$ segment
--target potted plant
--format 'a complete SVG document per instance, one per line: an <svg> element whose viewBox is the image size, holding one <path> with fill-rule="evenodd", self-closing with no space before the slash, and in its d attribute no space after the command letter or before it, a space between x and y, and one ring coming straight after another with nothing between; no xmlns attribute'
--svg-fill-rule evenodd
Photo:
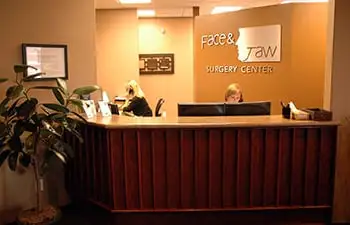
<svg viewBox="0 0 350 225"><path fill-rule="evenodd" d="M69 132L83 142L79 129L79 122L86 122L84 118L71 108L82 108L82 103L78 96L90 94L100 88L97 86L87 86L76 89L69 93L65 81L57 78L55 86L35 86L27 87L25 81L33 80L43 73L39 73L29 76L23 76L29 67L37 69L27 65L14 65L14 71L16 75L14 81L7 89L5 98L0 102L0 166L6 162L11 170L15 171L19 166L27 168L32 166L35 175L36 187L36 208L22 211L18 216L17 223L30 225L35 224L49 224L53 223L59 219L60 215L59 209L49 205L44 206L43 201L43 189L45 171L48 167L50 157L57 157L64 162L73 157L74 153L73 149L64 141L64 133ZM31 96L33 89L43 89L52 93L56 100L54 102L42 103L35 97ZM4 78L0 78L0 83L10 82Z"/></svg>

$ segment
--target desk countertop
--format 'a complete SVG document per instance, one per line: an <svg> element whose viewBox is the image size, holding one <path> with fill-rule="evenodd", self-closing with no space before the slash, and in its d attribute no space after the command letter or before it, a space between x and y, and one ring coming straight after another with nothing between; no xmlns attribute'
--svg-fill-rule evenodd
<svg viewBox="0 0 350 225"><path fill-rule="evenodd" d="M261 116L238 116L232 117L228 116L222 117L131 117L114 115L110 117L104 117L98 116L93 118L87 119L90 125L94 125L107 128L187 128L216 127L284 127L307 126L335 126L340 124L335 121L310 121L306 120L302 121L284 119L281 115Z"/></svg>

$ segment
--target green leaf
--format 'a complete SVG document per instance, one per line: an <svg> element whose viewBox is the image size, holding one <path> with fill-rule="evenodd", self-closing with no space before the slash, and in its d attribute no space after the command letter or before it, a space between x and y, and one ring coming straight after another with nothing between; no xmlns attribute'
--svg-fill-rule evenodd
<svg viewBox="0 0 350 225"><path fill-rule="evenodd" d="M67 156L56 151L52 149L51 151L56 155L58 159L59 159L64 163L66 163L66 160Z"/></svg>
<svg viewBox="0 0 350 225"><path fill-rule="evenodd" d="M80 132L75 129L75 125L74 123L72 124L70 120L72 119L68 118L67 117L67 121L65 123L61 123L65 126L64 127L68 132L72 134L78 139L80 143L83 143L83 139L81 134L80 133Z"/></svg>
<svg viewBox="0 0 350 225"><path fill-rule="evenodd" d="M26 168L30 165L31 159L31 155L24 153L20 155L19 160L20 164Z"/></svg>
<svg viewBox="0 0 350 225"><path fill-rule="evenodd" d="M34 113L31 117L30 119L37 125L35 126L40 126L41 124L41 120L46 118L47 116L46 114L42 113Z"/></svg>
<svg viewBox="0 0 350 225"><path fill-rule="evenodd" d="M26 121L23 125L24 131L32 132L32 133L37 131L37 127L36 124L32 123L33 122Z"/></svg>
<svg viewBox="0 0 350 225"><path fill-rule="evenodd" d="M56 139L55 143L51 146L53 150L59 153L67 158L73 158L74 156L74 152L71 146L68 144L59 139Z"/></svg>
<svg viewBox="0 0 350 225"><path fill-rule="evenodd" d="M87 86L78 88L73 91L74 94L81 95L86 95L90 94L95 91L100 89L100 87L95 85L91 86Z"/></svg>
<svg viewBox="0 0 350 225"><path fill-rule="evenodd" d="M32 98L28 100L27 100L20 105L17 109L17 116L21 118L22 119L26 119L33 114L35 110L38 103L38 100L36 98Z"/></svg>
<svg viewBox="0 0 350 225"><path fill-rule="evenodd" d="M16 113L15 108L16 110L17 104L21 99L22 98L18 98L11 106L7 111L6 114L7 117L10 117Z"/></svg>
<svg viewBox="0 0 350 225"><path fill-rule="evenodd" d="M19 136L12 136L10 140L9 141L9 145L10 149L14 151L19 152L21 151L23 146L22 147L22 143Z"/></svg>
<svg viewBox="0 0 350 225"><path fill-rule="evenodd" d="M49 103L46 103L42 105L49 109L59 112L68 113L70 112L69 109L68 109L65 107L61 105Z"/></svg>
<svg viewBox="0 0 350 225"><path fill-rule="evenodd" d="M14 86L10 86L7 90L6 93L6 97L9 98L11 98L14 92L17 87L17 85L12 85Z"/></svg>
<svg viewBox="0 0 350 225"><path fill-rule="evenodd" d="M62 90L65 95L68 95L68 90L66 82L62 79L59 78L57 79L56 80L58 87Z"/></svg>
<svg viewBox="0 0 350 225"><path fill-rule="evenodd" d="M82 122L87 123L87 121L84 117L77 113L72 111L71 113L78 117L81 121L82 119Z"/></svg>
<svg viewBox="0 0 350 225"><path fill-rule="evenodd" d="M42 123L45 129L55 135L59 137L61 137L61 136L48 122L44 121L42 121Z"/></svg>
<svg viewBox="0 0 350 225"><path fill-rule="evenodd" d="M13 152L15 151L11 152L9 156L8 157L8 162L9 168L13 171L15 171L17 166L17 163L19 152Z"/></svg>
<svg viewBox="0 0 350 225"><path fill-rule="evenodd" d="M23 85L16 85L9 87L6 92L6 96L11 99L13 99L19 97L22 92L24 88Z"/></svg>
<svg viewBox="0 0 350 225"><path fill-rule="evenodd" d="M46 139L53 135L53 133L46 129L40 129L40 138L45 139ZM54 135L56 135L55 133Z"/></svg>
<svg viewBox="0 0 350 225"><path fill-rule="evenodd" d="M6 124L2 122L0 122L0 137L5 133L6 129Z"/></svg>
<svg viewBox="0 0 350 225"><path fill-rule="evenodd" d="M64 98L58 88L53 88L52 91L56 98L58 102L62 105L64 105L65 101Z"/></svg>
<svg viewBox="0 0 350 225"><path fill-rule="evenodd" d="M3 149L7 144L7 135L5 136L0 137L0 154Z"/></svg>
<svg viewBox="0 0 350 225"><path fill-rule="evenodd" d="M83 102L81 100L77 99L70 99L67 101L73 105L77 106L80 110L84 111L83 106Z"/></svg>
<svg viewBox="0 0 350 225"><path fill-rule="evenodd" d="M68 129L66 128L69 132L73 134L79 141L81 143L85 142L84 141L84 140L81 134L80 135L80 131L79 133L76 129L72 129L70 128Z"/></svg>
<svg viewBox="0 0 350 225"><path fill-rule="evenodd" d="M8 79L6 78L0 78L0 83L6 82Z"/></svg>
<svg viewBox="0 0 350 225"><path fill-rule="evenodd" d="M1 166L6 159L10 153L11 151L8 149L5 150L0 152L0 168Z"/></svg>
<svg viewBox="0 0 350 225"><path fill-rule="evenodd" d="M67 115L64 113L53 113L48 116L48 117L52 119L53 120L60 120L64 119Z"/></svg>
<svg viewBox="0 0 350 225"><path fill-rule="evenodd" d="M45 74L46 73L40 72L38 73L37 73L27 76L24 78L22 79L25 81L29 81L33 80L38 77Z"/></svg>
<svg viewBox="0 0 350 225"><path fill-rule="evenodd" d="M51 113L46 109L43 107L40 108L48 115Z"/></svg>
<svg viewBox="0 0 350 225"><path fill-rule="evenodd" d="M18 120L14 127L14 136L17 136L18 137L22 135L24 131L24 121L22 120Z"/></svg>
<svg viewBox="0 0 350 225"><path fill-rule="evenodd" d="M25 139L24 144L25 148L27 151L33 149L34 147L34 138L33 134L31 134Z"/></svg>
<svg viewBox="0 0 350 225"><path fill-rule="evenodd" d="M14 65L14 72L17 73L21 73L26 72L28 68L32 68L32 69L36 70L38 69L34 67L29 65Z"/></svg>
<svg viewBox="0 0 350 225"><path fill-rule="evenodd" d="M50 90L55 88L57 87L47 86L33 86L35 87L31 87L27 90L34 89L43 89Z"/></svg>
<svg viewBox="0 0 350 225"><path fill-rule="evenodd" d="M71 129L75 129L77 126L77 124L79 121L75 119L68 117L67 116L66 120L69 125L69 126Z"/></svg>
<svg viewBox="0 0 350 225"><path fill-rule="evenodd" d="M10 100L9 98L5 98L0 104L0 115L1 115L8 109L6 107Z"/></svg>

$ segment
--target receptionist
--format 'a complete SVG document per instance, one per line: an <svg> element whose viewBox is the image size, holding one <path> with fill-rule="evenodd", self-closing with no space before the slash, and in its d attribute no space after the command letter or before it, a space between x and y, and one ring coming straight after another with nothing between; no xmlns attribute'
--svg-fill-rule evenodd
<svg viewBox="0 0 350 225"><path fill-rule="evenodd" d="M134 80L130 80L126 86L127 97L127 101L125 103L122 107L123 112L127 112L132 113L136 116L152 117L152 111L139 84Z"/></svg>
<svg viewBox="0 0 350 225"><path fill-rule="evenodd" d="M235 83L233 83L228 86L226 91L225 94L225 101L228 103L236 103L243 102L243 95L240 87L239 84Z"/></svg>

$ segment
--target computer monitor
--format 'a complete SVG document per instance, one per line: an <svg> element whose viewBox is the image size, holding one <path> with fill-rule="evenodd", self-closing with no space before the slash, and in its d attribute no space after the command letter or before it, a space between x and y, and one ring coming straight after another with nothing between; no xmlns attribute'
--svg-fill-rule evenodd
<svg viewBox="0 0 350 225"><path fill-rule="evenodd" d="M261 101L259 102L252 102L232 103L226 103L225 106L225 112L227 116L245 116L264 115L269 115L271 114L270 110L271 106L271 102L267 101Z"/></svg>
<svg viewBox="0 0 350 225"><path fill-rule="evenodd" d="M178 103L178 116L225 116L225 104L223 103Z"/></svg>

